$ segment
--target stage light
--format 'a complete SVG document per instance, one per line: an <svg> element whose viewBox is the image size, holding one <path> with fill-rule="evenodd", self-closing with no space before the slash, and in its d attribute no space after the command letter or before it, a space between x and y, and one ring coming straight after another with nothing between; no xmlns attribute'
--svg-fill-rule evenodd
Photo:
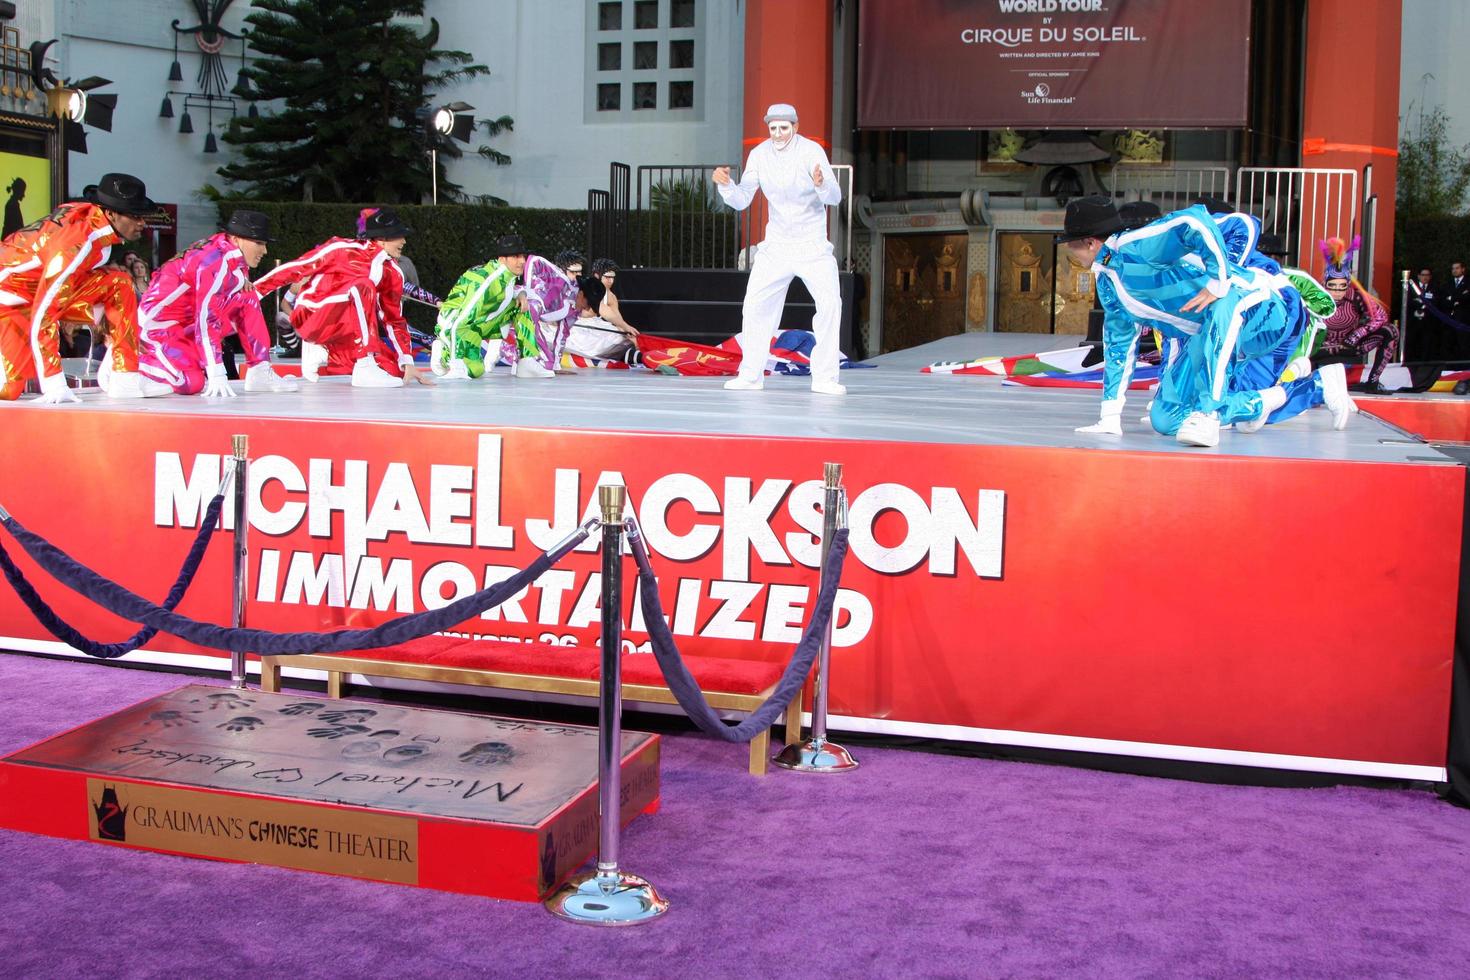
<svg viewBox="0 0 1470 980"><path fill-rule="evenodd" d="M182 115L178 132L181 134L192 134L194 131L191 118L186 107Z"/></svg>
<svg viewBox="0 0 1470 980"><path fill-rule="evenodd" d="M217 153L218 149L216 138L212 130L207 135L203 152L211 154Z"/></svg>
<svg viewBox="0 0 1470 980"><path fill-rule="evenodd" d="M183 79L180 63L176 60L174 60L169 71L168 80L172 82L181 82Z"/></svg>
<svg viewBox="0 0 1470 980"><path fill-rule="evenodd" d="M432 123L434 130L442 135L448 136L454 131L455 113L447 107L441 107L433 112Z"/></svg>
<svg viewBox="0 0 1470 980"><path fill-rule="evenodd" d="M164 95L158 118L169 119L174 118L174 112L171 101L168 95Z"/></svg>

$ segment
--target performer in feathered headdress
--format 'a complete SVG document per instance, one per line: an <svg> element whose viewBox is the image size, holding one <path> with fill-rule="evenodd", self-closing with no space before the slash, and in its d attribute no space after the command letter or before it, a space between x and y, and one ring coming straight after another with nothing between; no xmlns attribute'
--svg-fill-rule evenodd
<svg viewBox="0 0 1470 980"><path fill-rule="evenodd" d="M1327 264L1323 277L1324 286L1337 305L1335 311L1324 321L1327 331L1321 352L1328 354L1356 353L1371 356L1371 363L1363 381L1352 389L1377 394L1387 394L1378 382L1383 370L1396 355L1399 339L1399 329L1389 318L1388 311L1380 301L1366 290L1351 271L1352 260L1362 242L1356 235L1350 245L1341 238L1331 238L1319 243Z"/></svg>

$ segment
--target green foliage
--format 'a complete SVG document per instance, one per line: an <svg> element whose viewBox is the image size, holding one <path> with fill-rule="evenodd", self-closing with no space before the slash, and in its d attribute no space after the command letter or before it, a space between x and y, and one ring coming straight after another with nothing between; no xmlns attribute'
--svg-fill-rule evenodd
<svg viewBox="0 0 1470 980"><path fill-rule="evenodd" d="M650 189L650 207L656 211L690 214L711 213L718 209L720 203L713 186L702 179L697 177L671 180L652 185Z"/></svg>
<svg viewBox="0 0 1470 980"><path fill-rule="evenodd" d="M1398 229L1395 244L1395 258L1396 270L1409 269L1412 277L1420 268L1428 267L1434 270L1437 282L1442 286L1448 280L1450 264L1454 261L1470 261L1470 217L1462 216L1417 218L1396 222ZM1396 272L1394 288L1398 289Z"/></svg>
<svg viewBox="0 0 1470 980"><path fill-rule="evenodd" d="M1454 146L1449 141L1447 116L1442 106L1426 114L1420 113L1416 133L1405 133L1400 142L1397 170L1396 215L1403 221L1451 216L1463 213L1467 193L1470 189L1470 145Z"/></svg>
<svg viewBox="0 0 1470 980"><path fill-rule="evenodd" d="M430 194L432 179L422 113L434 92L489 71L464 51L436 49L439 31L437 20L421 36L401 18L423 18L425 0L255 0L247 19L256 60L243 71L254 87L254 100L268 106L258 118L235 116L223 138L240 149L240 159L218 171L234 187L230 196L257 200L420 202ZM454 157L462 153L452 140L435 139L441 156ZM460 188L444 179L440 163L440 198L459 196ZM508 116L487 126L491 135L512 125ZM499 163L509 160L492 152L481 154Z"/></svg>
<svg viewBox="0 0 1470 980"><path fill-rule="evenodd" d="M578 210L503 208L457 205L404 205L394 208L413 230L404 252L414 262L423 287L443 297L464 270L493 258L493 241L509 232L522 235L534 253L550 256L563 249L586 249L586 212ZM263 273L281 262L290 260L333 236L352 237L360 205L250 201L248 207L269 215L276 239L259 270ZM233 209L229 202L220 202L220 219L223 224ZM418 323L419 312L409 318Z"/></svg>

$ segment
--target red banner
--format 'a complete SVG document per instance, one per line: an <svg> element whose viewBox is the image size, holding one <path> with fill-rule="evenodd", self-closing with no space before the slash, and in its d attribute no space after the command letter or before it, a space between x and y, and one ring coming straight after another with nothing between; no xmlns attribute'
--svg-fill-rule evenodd
<svg viewBox="0 0 1470 980"><path fill-rule="evenodd" d="M1186 3L1162 0L869 0L860 6L858 125L863 128L1183 128L1238 127L1246 125L1250 0L1214 0Z"/></svg>
<svg viewBox="0 0 1470 980"><path fill-rule="evenodd" d="M953 737L1095 748L1149 755L1179 747L1431 767L1444 765L1464 483L1463 468L1030 448L197 417L164 414L17 408L0 428L0 504L89 565L155 601L164 594L220 481L231 433L247 432L252 450L249 625L285 630L370 625L452 600L520 568L595 511L597 483L622 479L654 555L664 606L685 652L778 661L789 655L816 595L821 463L844 460L851 503L851 554L844 573L834 645L832 711L876 730L903 731L905 725L954 726ZM590 542L520 597L460 627L467 633L575 646L596 643L600 618L599 560ZM221 624L230 621L229 548L217 541L181 611ZM49 601L92 636L115 640L130 630L24 563ZM7 586L0 586L0 649L49 639ZM629 565L625 614L630 648L647 644ZM1348 533L1335 515L1380 515L1373 536ZM161 634L150 649L203 653ZM1125 748L1081 745L1067 738L1139 743Z"/></svg>

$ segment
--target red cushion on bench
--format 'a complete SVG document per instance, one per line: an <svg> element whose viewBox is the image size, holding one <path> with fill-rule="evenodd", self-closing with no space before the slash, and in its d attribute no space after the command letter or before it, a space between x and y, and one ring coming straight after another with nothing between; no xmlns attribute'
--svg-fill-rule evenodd
<svg viewBox="0 0 1470 980"><path fill-rule="evenodd" d="M780 664L711 657L685 656L684 663L702 690L738 694L756 694L774 685L784 671L784 665ZM653 654L628 654L623 657L622 674L624 683L660 687L667 686L662 673Z"/></svg>
<svg viewBox="0 0 1470 980"><path fill-rule="evenodd" d="M353 651L339 655L406 663L414 663L444 667L581 679L596 678L600 655L597 650L538 643L522 643L511 641L480 641L449 637L432 636L377 650Z"/></svg>

